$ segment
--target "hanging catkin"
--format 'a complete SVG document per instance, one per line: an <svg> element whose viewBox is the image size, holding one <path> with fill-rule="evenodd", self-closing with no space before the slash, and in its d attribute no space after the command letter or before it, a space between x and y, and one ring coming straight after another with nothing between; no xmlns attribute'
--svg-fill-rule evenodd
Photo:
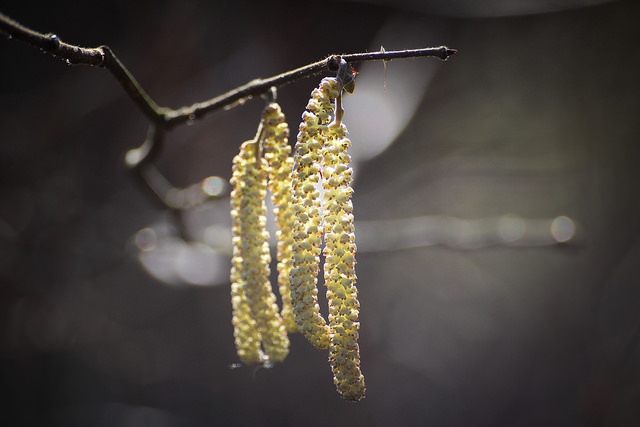
<svg viewBox="0 0 640 427"><path fill-rule="evenodd" d="M359 303L357 296L355 265L355 256L356 252L353 210L351 199L353 192L351 185L352 173L348 151L351 141L345 137L346 127L341 123L342 111L337 111L335 115L336 119L328 126L327 139L321 151L324 195L323 200L323 223L325 247L324 277L329 307L329 326L332 332L329 349L329 360L334 376L334 382L338 391L345 400L357 401L364 397L365 389L364 378L360 369L359 347L357 343L359 335Z"/></svg>
<svg viewBox="0 0 640 427"><path fill-rule="evenodd" d="M258 137L241 145L240 152L233 160L231 204L233 225L233 254L231 278L232 282L232 303L234 310L234 332L239 357L246 363L256 363L256 355L260 356L258 361L282 361L288 353L289 341L269 280L269 264L271 259L266 228L266 210L265 201L267 181L267 162L259 156ZM247 321L247 314L253 319L248 321L254 331L244 331L248 327L241 322ZM255 339L260 341L261 347L256 354ZM247 313L245 300L250 309ZM248 342L242 341L248 338Z"/></svg>
<svg viewBox="0 0 640 427"><path fill-rule="evenodd" d="M346 136L346 129L342 122L343 111L341 105L342 80L337 78L325 78L312 94L299 129L298 140L296 144L293 187L294 219L294 251L291 275L292 297L295 316L301 330L310 341L319 348L329 348L329 360L338 392L347 400L357 401L364 397L365 389L364 378L361 372L358 341L359 333L359 303L357 297L355 266L356 245L352 201L352 172L348 150L351 142ZM317 275L319 270L321 242L325 240L323 269L329 312L328 326L320 313L317 298ZM321 183L323 190L321 194L318 187Z"/></svg>
<svg viewBox="0 0 640 427"><path fill-rule="evenodd" d="M298 327L294 319L290 289L290 273L292 260L293 238L292 232L293 220L293 209L291 201L291 193L293 162L291 155L291 148L288 144L289 129L280 106L276 103L270 103L263 112L263 143L264 157L268 165L268 187L274 207L274 213L277 230L277 263L279 291L282 299L282 317L288 332L298 332Z"/></svg>
<svg viewBox="0 0 640 427"><path fill-rule="evenodd" d="M292 264L290 279L293 310L300 332L316 347L322 349L328 348L330 339L330 330L325 320L320 313L317 296L317 278L319 271L322 237L322 229L321 204L319 188L321 161L320 150L325 142L327 126L332 121L333 101L340 93L340 89L328 79L323 79L319 87L313 90L300 124L294 155L294 168L292 190L292 203L294 211L293 238L294 238Z"/></svg>

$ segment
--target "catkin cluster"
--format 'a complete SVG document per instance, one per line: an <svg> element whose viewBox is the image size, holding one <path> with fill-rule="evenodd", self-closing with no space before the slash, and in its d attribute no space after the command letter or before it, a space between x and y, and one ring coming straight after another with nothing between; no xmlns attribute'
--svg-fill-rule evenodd
<svg viewBox="0 0 640 427"><path fill-rule="evenodd" d="M341 78L325 78L313 92L302 118L293 157L288 142L289 131L280 107L272 102L265 108L258 133L254 139L244 143L233 162L231 205L233 240L233 255L231 273L234 336L238 354L242 361L249 364L282 360L287 356L289 343L287 332L299 331L317 348L329 350L329 360L337 390L345 400L357 401L364 397L365 386L360 367L358 340L359 332L359 303L357 297L355 266L356 249L351 187L352 173L348 151L350 144L342 118L341 98L344 87ZM280 315L269 280L269 265L271 258L269 251L265 201L267 188L271 194L276 225L278 282L283 308ZM317 284L322 254L324 258L323 273L329 312L327 322L320 312ZM347 73L355 73L348 67Z"/></svg>
<svg viewBox="0 0 640 427"><path fill-rule="evenodd" d="M346 137L346 127L342 124L341 93L343 88L340 79L326 77L313 92L300 125L294 157L295 163L293 189L294 208L296 212L293 228L294 232L294 253L291 279L293 306L300 329L319 348L329 348L329 360L334 376L334 383L343 398L353 401L361 400L365 392L364 378L360 369L359 348L357 342L359 334L359 303L357 297L355 266L356 245L352 201L352 172L348 150L351 142ZM329 309L328 326L320 314L317 302L317 278L320 248L324 239L324 278ZM322 195L319 190L318 183L322 183Z"/></svg>

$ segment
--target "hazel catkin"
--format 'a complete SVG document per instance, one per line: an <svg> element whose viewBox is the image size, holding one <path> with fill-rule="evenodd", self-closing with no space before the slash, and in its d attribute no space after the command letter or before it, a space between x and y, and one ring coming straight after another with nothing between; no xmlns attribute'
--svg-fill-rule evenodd
<svg viewBox="0 0 640 427"><path fill-rule="evenodd" d="M346 136L346 126L335 121L329 125L326 142L321 151L322 158L324 197L323 201L324 219L325 261L324 268L324 276L329 308L329 326L332 332L329 350L329 360L334 376L334 382L338 391L345 400L357 401L364 397L365 391L364 377L361 372L359 349L357 342L360 324L358 320L360 306L357 297L355 266L355 256L356 252L354 218L351 198L353 191L351 187L352 171L350 167L350 157L347 151L351 142Z"/></svg>
<svg viewBox="0 0 640 427"><path fill-rule="evenodd" d="M322 237L322 224L320 192L319 191L321 160L320 150L325 141L327 128L332 119L333 101L340 93L341 88L335 84L335 79L323 79L319 87L313 90L300 124L294 154L294 167L292 189L292 201L294 218L293 229L293 252L297 255L293 260L290 278L293 312L300 331L315 347L323 349L328 348L330 339L330 330L321 314L317 300L317 277L319 272Z"/></svg>
<svg viewBox="0 0 640 427"><path fill-rule="evenodd" d="M291 202L291 191L293 167L293 159L291 155L291 148L288 144L289 128L285 120L285 116L277 103L271 103L264 109L262 117L263 129L262 133L264 156L268 166L268 187L274 207L274 213L277 230L277 263L279 291L282 299L282 309L281 313L287 332L295 332L299 329L294 318L290 287L290 274L292 263L293 247L293 208Z"/></svg>
<svg viewBox="0 0 640 427"><path fill-rule="evenodd" d="M352 201L352 172L348 150L351 142L346 136L346 128L342 123L343 111L341 105L342 82L336 78L324 78L317 89L313 91L300 125L294 158L293 193L292 201L294 205L293 246L293 264L290 277L293 307L296 321L302 333L318 348L329 348L329 360L338 392L346 400L357 401L364 397L365 391L364 377L361 372L359 349L357 342L360 327L355 268L355 232ZM320 248L324 240L324 279L329 310L328 324L320 313L317 298L317 277L320 261ZM318 189L322 186L322 195Z"/></svg>
<svg viewBox="0 0 640 427"><path fill-rule="evenodd" d="M256 363L256 359L276 362L281 361L287 356L289 349L289 340L269 280L269 264L271 259L266 228L266 210L265 201L267 181L266 161L258 156L258 140L251 140L241 144L240 153L233 159L232 178L231 207L233 242L233 253L231 277L234 333L239 357L246 363ZM259 340L260 347L256 349L255 340Z"/></svg>

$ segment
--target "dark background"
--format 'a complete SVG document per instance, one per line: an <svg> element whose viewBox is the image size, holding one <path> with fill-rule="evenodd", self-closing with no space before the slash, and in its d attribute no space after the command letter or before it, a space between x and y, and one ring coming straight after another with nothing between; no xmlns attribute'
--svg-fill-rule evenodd
<svg viewBox="0 0 640 427"><path fill-rule="evenodd" d="M300 426L640 426L640 357L633 334L640 320L640 168L640 55L640 2L622 1L568 9L563 2L524 2L525 10L509 10L496 1L479 10L475 3L426 1L392 5L343 2L200 2L196 1L2 2L1 11L35 30L57 33L63 41L86 46L109 45L159 104L176 107L208 98L249 80L294 68L333 53L448 45L460 51L446 63L428 59L389 62L377 83L390 99L403 80L402 67L428 77L395 142L378 156L358 162L354 202L357 221L425 218L496 219L510 213L532 221L567 215L578 226L575 238L562 245L549 244L547 228L521 244L466 244L464 226L432 244L394 250L369 243L358 257L362 362L368 397L355 405L343 402L335 391L325 352L318 352L299 336L293 336L290 358L271 369L229 368L235 362L226 259L222 254L194 264L194 271L210 266L208 281L186 280L172 270L154 278L141 264L140 229L184 246L175 230L177 221L157 206L124 166L124 152L142 143L147 121L105 70L70 66L16 40L0 39L0 360L2 425L118 426ZM170 134L158 168L174 185L187 186L213 174L229 178L232 158L241 142L254 134L262 102L256 99L239 108L216 113ZM227 202L223 197L185 215L190 240L202 240L204 226L228 225ZM281 88L279 98L294 132L309 93L319 80L313 78ZM379 126L379 119L360 116L348 104L344 123L351 128L354 146L368 142L357 139L356 129ZM411 45L401 45L403 28L412 32ZM173 265L175 252L165 251L166 265ZM398 38L385 39L390 21ZM383 241L376 233L361 237L369 242Z"/></svg>

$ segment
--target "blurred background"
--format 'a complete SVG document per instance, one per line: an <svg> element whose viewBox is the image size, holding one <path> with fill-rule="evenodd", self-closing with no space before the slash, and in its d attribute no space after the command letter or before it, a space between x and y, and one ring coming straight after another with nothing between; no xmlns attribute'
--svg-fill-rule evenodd
<svg viewBox="0 0 640 427"><path fill-rule="evenodd" d="M124 165L124 154L144 140L147 122L106 70L67 65L23 43L0 37L0 379L4 392L0 402L5 425L26 426L424 426L640 426L640 238L640 120L639 2L633 1L540 0L483 2L426 0L342 2L162 1L22 2L6 0L0 10L25 25L83 46L109 45L160 105L175 107L207 99L257 77L265 77L321 59L330 54L446 45L460 51L446 62L431 58L360 64L357 91L346 99L345 121L353 143L361 321L360 347L368 397L355 405L342 401L334 389L326 352L315 351L301 336L293 335L290 357L273 368L231 367L238 361L233 343L229 289L229 211L227 186L233 157L242 141L253 137L264 101L256 99L230 111L221 111L170 132L157 168L175 187L204 183L212 198L177 215L161 207ZM319 77L281 87L278 97L294 134L301 114Z"/></svg>

